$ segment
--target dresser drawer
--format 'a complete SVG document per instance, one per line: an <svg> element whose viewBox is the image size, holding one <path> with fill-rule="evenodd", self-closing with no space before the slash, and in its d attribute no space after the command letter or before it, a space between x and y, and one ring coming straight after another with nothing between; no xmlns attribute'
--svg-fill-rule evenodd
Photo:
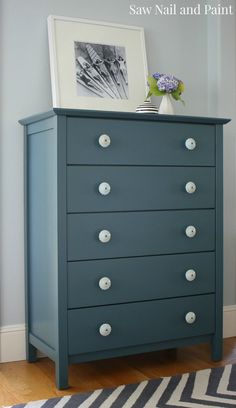
<svg viewBox="0 0 236 408"><path fill-rule="evenodd" d="M68 263L68 308L75 308L146 300L194 295L208 293L213 293L215 290L215 252L205 253L157 256L138 258L108 259L109 260L88 261L72 262Z"/></svg>
<svg viewBox="0 0 236 408"><path fill-rule="evenodd" d="M215 305L215 299L214 295L203 295L201 296L187 297L175 299L161 300L145 302L141 302L118 305L78 309L68 311L69 351L70 355L115 348L120 348L135 345L153 343L168 340L203 335L214 333L215 321L214 311ZM186 314L192 311L196 317L195 323L186 323ZM111 329L111 333L105 336L100 333L100 329L103 334L104 324L110 325Z"/></svg>
<svg viewBox="0 0 236 408"><path fill-rule="evenodd" d="M103 166L68 166L67 170L68 188L68 212L87 212L110 211L146 210L169 209L202 208L213 208L215 205L215 169L212 167L157 167Z"/></svg>
<svg viewBox="0 0 236 408"><path fill-rule="evenodd" d="M134 120L130 121L123 120L80 118L71 118L67 118L67 162L70 164L100 164L153 165L214 166L215 162L215 128L213 125L178 123L172 123ZM104 148L99 143L99 136L106 133L110 138L111 144ZM193 138L196 142L196 146L194 150L188 150L185 145L187 138Z"/></svg>
<svg viewBox="0 0 236 408"><path fill-rule="evenodd" d="M136 212L88 214L68 214L68 260L75 260L109 258L177 253L209 251L214 250L215 244L215 210L190 210L182 211L170 211ZM190 239L186 234L186 228L193 225L196 229L196 235ZM110 241L109 235L106 231L110 232Z"/></svg>

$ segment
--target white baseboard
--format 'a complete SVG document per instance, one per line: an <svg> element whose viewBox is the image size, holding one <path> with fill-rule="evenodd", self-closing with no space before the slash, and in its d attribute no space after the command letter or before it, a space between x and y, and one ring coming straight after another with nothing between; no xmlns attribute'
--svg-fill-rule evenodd
<svg viewBox="0 0 236 408"><path fill-rule="evenodd" d="M25 343L25 325L24 324L20 325L10 326L5 326L0 329L0 363L16 361L25 360L26 356ZM232 305L228 306L224 306L223 317L224 322L223 327L223 334L224 338L232 337L236 337L236 305Z"/></svg>
<svg viewBox="0 0 236 408"><path fill-rule="evenodd" d="M14 361L25 360L26 353L25 342L25 324L20 324L22 325L6 326L0 328L0 363Z"/></svg>
<svg viewBox="0 0 236 408"><path fill-rule="evenodd" d="M231 305L229 306L224 306L223 313L223 337L226 338L231 337L235 337L236 335L236 305Z"/></svg>

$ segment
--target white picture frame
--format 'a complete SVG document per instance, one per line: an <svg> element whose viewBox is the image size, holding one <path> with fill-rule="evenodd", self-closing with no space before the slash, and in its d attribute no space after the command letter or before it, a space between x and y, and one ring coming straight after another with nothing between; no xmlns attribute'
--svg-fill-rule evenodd
<svg viewBox="0 0 236 408"><path fill-rule="evenodd" d="M125 111L130 112L135 111L136 107L144 101L148 92L147 85L147 64L144 34L144 29L140 27L128 26L104 22L93 21L82 19L50 15L48 19L48 30L50 65L53 107L60 108L117 111Z"/></svg>

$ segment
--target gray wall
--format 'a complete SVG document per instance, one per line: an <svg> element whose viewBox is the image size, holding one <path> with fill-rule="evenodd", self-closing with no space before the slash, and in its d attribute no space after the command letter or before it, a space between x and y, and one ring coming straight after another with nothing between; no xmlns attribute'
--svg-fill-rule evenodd
<svg viewBox="0 0 236 408"><path fill-rule="evenodd" d="M224 252L225 274L225 304L236 304L236 14L233 19L221 19L220 26L220 36L219 51L221 58L218 64L219 68L218 93L218 112L219 116L226 116L232 118L232 122L225 129L224 152L224 214L225 218L224 229Z"/></svg>
<svg viewBox="0 0 236 408"><path fill-rule="evenodd" d="M184 80L186 87L184 98L186 102L185 108L179 103L175 103L176 113L196 115L220 115L235 118L235 74L236 70L235 51L235 17L225 17L219 20L215 17L208 18L204 16L187 17L179 16L129 16L129 0L103 0L99 2L91 0L0 0L0 49L1 53L0 94L1 120L0 124L1 146L1 175L0 194L1 198L0 217L0 258L1 286L0 307L1 315L0 326L20 324L24 322L23 243L23 142L22 129L17 122L20 118L51 109L51 98L46 19L49 14L70 16L144 27L145 33L149 72L160 71L172 73ZM225 149L225 264L225 304L236 304L235 260L235 209L236 205L235 184L235 126L234 122L226 128ZM149 1L134 1L136 5L156 4ZM185 5L186 0L176 2ZM155 97L155 103L159 104L159 99ZM195 0L187 4L196 4ZM171 2L162 1L163 5Z"/></svg>

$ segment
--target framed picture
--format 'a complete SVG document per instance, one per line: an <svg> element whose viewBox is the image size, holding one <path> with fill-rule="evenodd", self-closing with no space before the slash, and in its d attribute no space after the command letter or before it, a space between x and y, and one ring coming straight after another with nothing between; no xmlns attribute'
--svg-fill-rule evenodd
<svg viewBox="0 0 236 408"><path fill-rule="evenodd" d="M79 109L119 111L135 111L136 106L144 101L147 94L147 67L144 34L144 30L138 27L128 26L57 16L48 16L48 25L49 48L53 103L53 107Z"/></svg>

